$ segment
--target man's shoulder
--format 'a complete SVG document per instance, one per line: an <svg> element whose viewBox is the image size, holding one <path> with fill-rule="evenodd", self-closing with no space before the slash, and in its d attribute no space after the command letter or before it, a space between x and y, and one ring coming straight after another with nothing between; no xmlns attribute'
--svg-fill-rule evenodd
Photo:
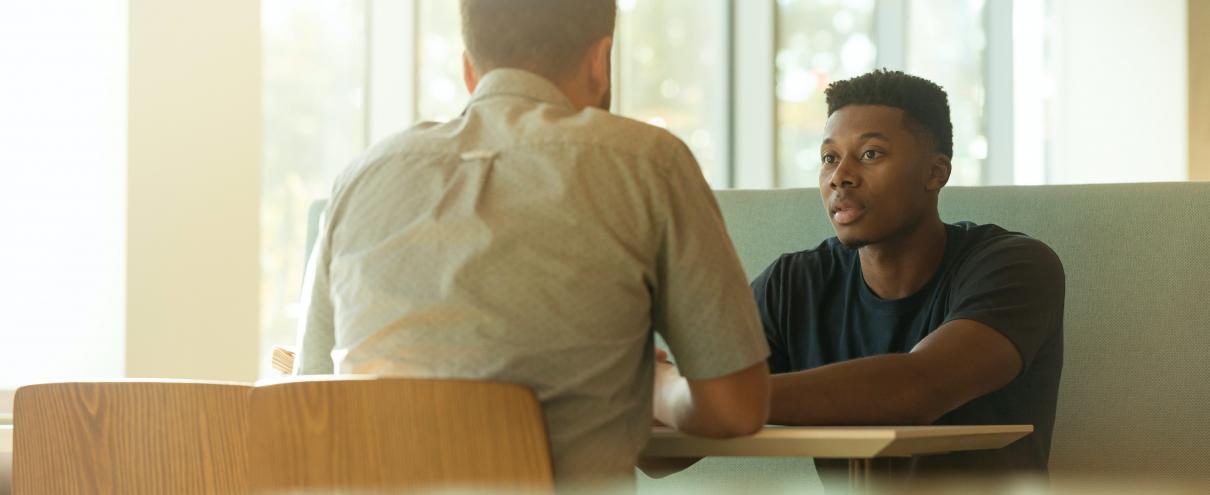
<svg viewBox="0 0 1210 495"><path fill-rule="evenodd" d="M646 160L666 162L676 162L693 160L693 156L685 143L667 129L598 109L586 109L551 122L552 126L560 131L554 134L560 139L570 144L588 145L622 153Z"/></svg>
<svg viewBox="0 0 1210 495"><path fill-rule="evenodd" d="M491 113L470 112L447 122L423 122L379 140L363 152L336 177L334 194L380 169L395 169L387 164L422 162L467 150L488 149L505 152L512 150L527 153L548 153L562 157L575 150L597 162L606 161L624 162L628 169L665 171L677 167L697 167L696 161L687 146L677 137L665 129L597 109L568 112L553 105L524 108L523 112L534 112L520 117L502 112Z"/></svg>
<svg viewBox="0 0 1210 495"><path fill-rule="evenodd" d="M950 228L957 228L963 237L961 249L949 265L955 279L971 282L1003 277L1020 280L1033 280L1038 283L1061 286L1065 277L1063 264L1057 253L1045 242L1020 232L1010 231L994 224L978 225L967 223L952 224Z"/></svg>
<svg viewBox="0 0 1210 495"><path fill-rule="evenodd" d="M1026 258L1042 261L1058 261L1058 256L1046 243L1025 233L1009 230L995 224L976 224L969 222L959 222L950 225L951 232L958 232L963 238L963 251L967 254L966 258L988 261L1000 258Z"/></svg>
<svg viewBox="0 0 1210 495"><path fill-rule="evenodd" d="M410 156L415 157L427 154L436 154L449 152L449 148L446 144L434 138L434 134L439 134L442 128L448 128L452 122L421 122L407 129L393 133L375 142L355 157L334 179L334 187L338 191L377 166L390 161Z"/></svg>

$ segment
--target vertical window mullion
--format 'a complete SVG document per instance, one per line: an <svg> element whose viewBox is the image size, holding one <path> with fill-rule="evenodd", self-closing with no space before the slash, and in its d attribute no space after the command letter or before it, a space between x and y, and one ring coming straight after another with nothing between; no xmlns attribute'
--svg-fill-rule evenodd
<svg viewBox="0 0 1210 495"><path fill-rule="evenodd" d="M985 84L986 94L985 113L988 143L988 155L982 177L982 185L1006 185L1014 183L1015 142L1014 88L1015 83L1013 20L1014 2L986 2L985 29L987 39L985 65Z"/></svg>
<svg viewBox="0 0 1210 495"><path fill-rule="evenodd" d="M908 17L907 0L878 0L875 10L875 44L877 48L876 67L894 70L905 71L907 67L906 52Z"/></svg>
<svg viewBox="0 0 1210 495"><path fill-rule="evenodd" d="M778 186L776 153L777 130L775 88L776 2L772 0L742 0L742 9L739 4L741 0L732 0L732 6L734 63L731 68L733 79L731 106L733 130L731 152L733 187L744 188L771 188Z"/></svg>
<svg viewBox="0 0 1210 495"><path fill-rule="evenodd" d="M410 126L416 120L417 83L417 29L416 0L367 0L367 71L365 99L365 106L367 117L367 133L369 144Z"/></svg>

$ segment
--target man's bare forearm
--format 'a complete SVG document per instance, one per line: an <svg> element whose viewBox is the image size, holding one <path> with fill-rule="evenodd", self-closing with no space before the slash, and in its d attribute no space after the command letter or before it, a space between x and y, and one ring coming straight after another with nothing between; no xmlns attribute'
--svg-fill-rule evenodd
<svg viewBox="0 0 1210 495"><path fill-rule="evenodd" d="M690 381L682 377L667 363L657 364L654 411L657 420L678 430L695 435L722 438L752 434L759 430L768 418L769 389L769 376L764 361L744 370L722 377L708 380Z"/></svg>
<svg viewBox="0 0 1210 495"><path fill-rule="evenodd" d="M1024 364L1014 344L1003 335L987 325L969 320L954 320L942 326L916 345L910 353L875 356L832 364L804 371L772 376L772 400L770 423L792 425L850 425L931 424L944 414L976 398L997 390L1010 383L1021 371Z"/></svg>
<svg viewBox="0 0 1210 495"><path fill-rule="evenodd" d="M847 361L798 372L773 375L770 423L785 425L903 425L930 424L947 411L949 406L940 403L930 389L928 375L917 367L910 354L891 354Z"/></svg>

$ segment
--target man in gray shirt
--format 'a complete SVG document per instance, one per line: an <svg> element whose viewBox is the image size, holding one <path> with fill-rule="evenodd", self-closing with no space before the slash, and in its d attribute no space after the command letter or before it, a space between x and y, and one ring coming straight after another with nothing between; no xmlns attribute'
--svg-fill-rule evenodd
<svg viewBox="0 0 1210 495"><path fill-rule="evenodd" d="M462 0L465 75L472 98L462 116L446 123L423 123L373 146L337 179L307 277L308 312L303 323L297 373L351 373L493 380L525 384L535 391L543 405L552 444L556 478L560 486L631 480L637 455L649 437L653 415L663 423L693 434L722 437L754 433L766 422L768 407L767 349L753 299L713 197L689 149L667 131L609 114L610 54L615 16L614 0ZM665 338L683 374L654 353L653 330Z"/></svg>

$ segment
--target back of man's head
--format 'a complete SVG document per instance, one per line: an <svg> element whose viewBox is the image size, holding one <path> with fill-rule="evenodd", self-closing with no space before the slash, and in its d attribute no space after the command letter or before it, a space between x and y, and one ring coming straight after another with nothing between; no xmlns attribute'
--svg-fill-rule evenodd
<svg viewBox="0 0 1210 495"><path fill-rule="evenodd" d="M589 47L603 38L612 35L616 19L616 0L461 0L462 31L467 51L478 76L497 68L515 68L528 70L556 82L560 82L575 72Z"/></svg>

